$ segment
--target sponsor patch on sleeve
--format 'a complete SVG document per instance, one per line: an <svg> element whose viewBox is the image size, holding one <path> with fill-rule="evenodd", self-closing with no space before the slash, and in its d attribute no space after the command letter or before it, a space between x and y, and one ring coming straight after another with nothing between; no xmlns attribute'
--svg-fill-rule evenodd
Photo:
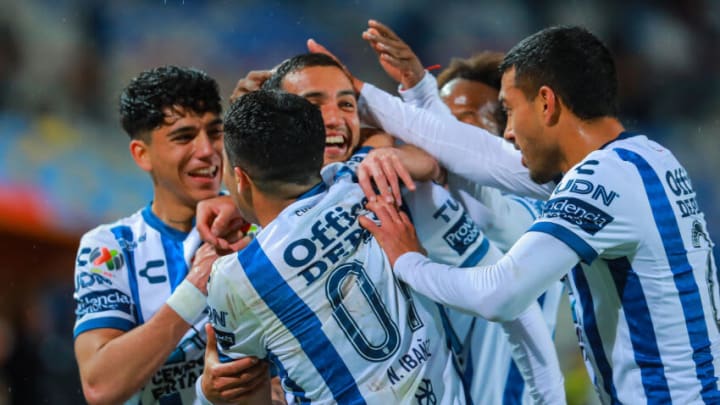
<svg viewBox="0 0 720 405"><path fill-rule="evenodd" d="M600 209L580 199L568 197L563 197L550 200L546 203L541 218L560 218L570 223L579 227L590 235L594 235L608 224L614 220L614 218Z"/></svg>
<svg viewBox="0 0 720 405"><path fill-rule="evenodd" d="M472 220L467 214L463 214L460 220L442 236L448 245L460 255L464 254L468 247L474 243L478 238L480 234L480 231Z"/></svg>
<svg viewBox="0 0 720 405"><path fill-rule="evenodd" d="M132 315L132 301L130 297L122 292L117 290L106 290L104 291L96 291L83 295L76 299L77 306L76 309L76 315L80 317L88 314L116 310Z"/></svg>

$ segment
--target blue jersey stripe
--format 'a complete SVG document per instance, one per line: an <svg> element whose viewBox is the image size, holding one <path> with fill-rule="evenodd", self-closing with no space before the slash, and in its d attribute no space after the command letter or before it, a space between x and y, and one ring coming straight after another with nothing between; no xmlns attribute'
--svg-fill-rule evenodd
<svg viewBox="0 0 720 405"><path fill-rule="evenodd" d="M580 302L582 310L582 319L581 324L586 338L590 347L584 349L593 351L592 352L603 382L603 387L606 392L611 398L612 404L619 404L616 390L612 379L613 375L612 368L609 364L597 326L594 310L594 304L587 280L580 265L578 263L571 272L573 281L578 292L577 298Z"/></svg>
<svg viewBox="0 0 720 405"><path fill-rule="evenodd" d="M134 256L131 251L127 249L128 243L120 243L127 266L127 270L129 285L135 306L135 314L138 324L144 324L144 319L142 313L135 265ZM128 226L117 226L110 229L110 231L118 242L122 240L129 241L133 241L133 234L132 229Z"/></svg>
<svg viewBox="0 0 720 405"><path fill-rule="evenodd" d="M257 239L238 254L238 259L245 271L248 279L265 303L299 342L301 347L325 382L332 393L335 401L345 404L365 404L365 400L360 392L355 380L344 361L322 329L322 324L315 314L287 283L261 248Z"/></svg>
<svg viewBox="0 0 720 405"><path fill-rule="evenodd" d="M522 402L522 395L524 388L524 381L517 366L514 361L511 360L503 394L503 405L520 405Z"/></svg>
<svg viewBox="0 0 720 405"><path fill-rule="evenodd" d="M187 265L185 261L183 249L183 242L169 237L165 234L161 232L161 239L165 257L167 270L171 288L170 290L174 292L177 286L181 283L188 273Z"/></svg>
<svg viewBox="0 0 720 405"><path fill-rule="evenodd" d="M283 386L289 389L293 392L291 393L295 398L296 403L301 404L311 403L306 397L304 389L297 384L294 380L290 378L285 368L282 363L279 359L272 351L268 350L267 355L268 359L277 369L277 375L281 378Z"/></svg>
<svg viewBox="0 0 720 405"><path fill-rule="evenodd" d="M638 276L633 270L631 264L625 257L612 260L606 260L618 292L629 329L631 342L633 347L635 360L640 368L643 386L648 402L653 403L671 403L668 384L660 354L652 320L646 298Z"/></svg>
<svg viewBox="0 0 720 405"><path fill-rule="evenodd" d="M82 333L90 330L104 328L110 328L124 331L128 331L136 326L132 322L126 319L111 317L104 318L96 318L82 323L74 330L73 338L75 338Z"/></svg>
<svg viewBox="0 0 720 405"><path fill-rule="evenodd" d="M547 233L565 243L579 255L583 262L589 264L597 258L597 253L588 243L571 231L564 227L554 223L546 222L535 222L528 230L528 232L533 231Z"/></svg>
<svg viewBox="0 0 720 405"><path fill-rule="evenodd" d="M661 238L668 262L670 266L678 292L693 352L693 360L696 366L696 374L702 386L701 394L706 403L717 403L720 399L720 393L717 388L717 381L713 364L713 356L710 349L710 343L699 291L693 275L693 270L689 262L677 221L674 212L666 194L662 183L653 169L645 159L636 153L626 149L617 148L613 150L623 159L635 165L642 179L656 226Z"/></svg>
<svg viewBox="0 0 720 405"><path fill-rule="evenodd" d="M474 266L478 263L484 258L488 251L490 246L488 239L483 236L484 239L480 246L463 261L460 267L470 267Z"/></svg>

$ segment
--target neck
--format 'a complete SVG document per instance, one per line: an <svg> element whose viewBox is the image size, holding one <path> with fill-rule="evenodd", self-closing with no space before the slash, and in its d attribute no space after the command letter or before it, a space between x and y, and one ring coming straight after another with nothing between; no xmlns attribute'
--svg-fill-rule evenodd
<svg viewBox="0 0 720 405"><path fill-rule="evenodd" d="M271 222L287 207L296 201L297 201L297 198L281 198L273 197L259 193L254 193L254 200L252 203L255 208L255 213L259 226L266 227Z"/></svg>
<svg viewBox="0 0 720 405"><path fill-rule="evenodd" d="M563 133L570 135L561 141L564 158L564 163L562 169L564 173L581 161L590 153L601 148L602 146L616 138L624 131L624 128L617 118L609 117L602 117L589 121L583 121L576 118Z"/></svg>
<svg viewBox="0 0 720 405"><path fill-rule="evenodd" d="M190 207L160 192L156 188L153 202L151 208L152 212L164 223L170 227L183 232L189 232L192 228L192 222L195 215L195 207Z"/></svg>

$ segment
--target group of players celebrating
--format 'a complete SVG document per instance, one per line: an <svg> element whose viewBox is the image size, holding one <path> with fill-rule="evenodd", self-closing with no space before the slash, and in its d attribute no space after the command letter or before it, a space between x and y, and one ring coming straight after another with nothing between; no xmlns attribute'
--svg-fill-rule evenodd
<svg viewBox="0 0 720 405"><path fill-rule="evenodd" d="M323 46L309 39L308 53L291 57L270 70L253 71L238 82L224 117L217 83L203 72L169 65L143 72L131 81L120 96L120 112L134 162L153 178L154 200L133 215L93 229L82 237L75 269L75 349L85 396L89 403L178 404L200 403L437 404L566 403L563 381L552 339L558 307L568 294L587 369L601 403L718 403L718 276L703 212L682 210L696 196L686 172L670 151L642 135L626 131L617 118L617 81L613 59L602 41L581 27L548 27L524 39L504 55L484 52L469 60L456 60L435 80L404 41L382 23L371 20L362 36L377 54L381 66L399 85L399 98L357 78Z"/></svg>

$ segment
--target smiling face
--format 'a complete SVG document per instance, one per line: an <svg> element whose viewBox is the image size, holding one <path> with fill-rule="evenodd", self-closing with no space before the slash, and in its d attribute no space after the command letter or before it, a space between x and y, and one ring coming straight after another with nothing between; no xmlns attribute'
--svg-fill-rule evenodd
<svg viewBox="0 0 720 405"><path fill-rule="evenodd" d="M132 142L143 142L144 149L141 168L149 172L153 179L155 191L155 203L162 201L163 205L175 206L180 205L194 210L197 203L204 199L217 196L220 190L222 171L223 127L221 118L216 113L208 112L199 114L184 108L164 108L165 119L163 123L151 132L149 144L138 140Z"/></svg>
<svg viewBox="0 0 720 405"><path fill-rule="evenodd" d="M499 107L498 100L498 90L488 85L478 81L459 78L455 78L444 85L440 92L441 97L452 113L459 121L472 125L483 128L496 135L500 135L500 128L495 116L496 112Z"/></svg>
<svg viewBox="0 0 720 405"><path fill-rule="evenodd" d="M326 144L324 156L324 165L335 162L344 162L350 157L357 146L359 141L359 121L357 109L357 101L351 81L342 70L334 66L311 66L287 74L283 80L282 87L285 91L302 96L312 103L320 108L325 126L326 136Z"/></svg>
<svg viewBox="0 0 720 405"><path fill-rule="evenodd" d="M502 75L501 90L499 95L501 104L507 114L507 122L504 137L515 145L522 153L523 164L529 169L531 179L540 184L548 182L555 178L561 172L562 154L557 138L553 131L548 130L543 122L543 115L545 107L542 98L535 94L531 101L517 85L515 78L515 69L511 68Z"/></svg>

